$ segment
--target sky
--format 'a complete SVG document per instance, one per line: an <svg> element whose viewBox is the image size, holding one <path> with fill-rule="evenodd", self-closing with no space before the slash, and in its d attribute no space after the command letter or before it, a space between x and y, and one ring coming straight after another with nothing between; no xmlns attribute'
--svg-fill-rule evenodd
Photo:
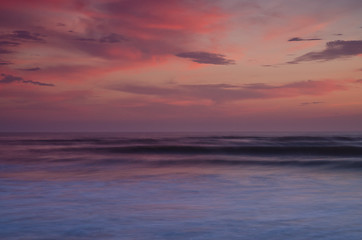
<svg viewBox="0 0 362 240"><path fill-rule="evenodd" d="M362 131L362 0L155 0L1 0L0 5L0 131L163 131Z"/></svg>

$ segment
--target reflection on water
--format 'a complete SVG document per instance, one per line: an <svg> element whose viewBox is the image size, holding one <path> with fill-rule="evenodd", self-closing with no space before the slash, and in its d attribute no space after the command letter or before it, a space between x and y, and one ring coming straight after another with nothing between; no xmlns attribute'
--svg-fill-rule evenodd
<svg viewBox="0 0 362 240"><path fill-rule="evenodd" d="M334 157L316 153L305 155L291 153L289 149L278 154L222 153L198 152L190 154L163 152L138 152L80 151L79 148L122 148L126 146L158 147L162 145L203 147L244 146L262 147L269 145L280 145L287 139L237 138L208 137L187 139L183 136L157 138L153 137L98 136L42 135L15 136L1 137L0 200L0 239L180 239L339 239L361 240L362 200L362 175L358 162L362 159L356 154L348 154ZM287 140L287 147L314 144L353 147L358 150L360 138L302 138ZM323 161L329 164L282 164L288 162ZM344 161L354 162L357 167L346 167Z"/></svg>

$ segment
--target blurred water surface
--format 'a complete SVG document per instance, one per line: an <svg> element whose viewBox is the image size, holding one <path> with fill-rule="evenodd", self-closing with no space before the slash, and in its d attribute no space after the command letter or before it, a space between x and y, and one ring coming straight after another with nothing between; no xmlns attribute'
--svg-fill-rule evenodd
<svg viewBox="0 0 362 240"><path fill-rule="evenodd" d="M155 134L102 134L98 133L38 134L0 134L0 239L193 239L293 239L341 239L358 240L362 238L362 134L348 134L219 134Z"/></svg>

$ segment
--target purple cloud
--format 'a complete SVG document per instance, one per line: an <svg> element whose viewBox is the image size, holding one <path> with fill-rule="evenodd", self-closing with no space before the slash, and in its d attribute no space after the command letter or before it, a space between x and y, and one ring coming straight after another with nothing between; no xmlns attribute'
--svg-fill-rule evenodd
<svg viewBox="0 0 362 240"><path fill-rule="evenodd" d="M320 40L322 39L316 38L305 39L303 38L295 37L288 40L289 41L313 41Z"/></svg>
<svg viewBox="0 0 362 240"><path fill-rule="evenodd" d="M55 25L58 27L65 27L66 25L66 24L59 22Z"/></svg>
<svg viewBox="0 0 362 240"><path fill-rule="evenodd" d="M235 61L230 59L226 59L225 56L225 55L213 53L205 52L185 52L181 53L175 55L178 57L191 59L194 62L205 64L225 65L235 64Z"/></svg>
<svg viewBox="0 0 362 240"><path fill-rule="evenodd" d="M245 84L244 83L243 88L250 89L269 89L276 88L279 86L274 86L263 83L255 83L251 84Z"/></svg>
<svg viewBox="0 0 362 240"><path fill-rule="evenodd" d="M0 75L3 77L0 81L0 83L4 83L5 84L14 82L19 81L23 81L23 78L10 75L2 74Z"/></svg>
<svg viewBox="0 0 362 240"><path fill-rule="evenodd" d="M304 102L300 104L301 106L314 105L321 104L325 102Z"/></svg>
<svg viewBox="0 0 362 240"><path fill-rule="evenodd" d="M34 85L43 86L56 86L53 84L45 83L29 80L25 80L21 77L14 76L5 74L1 74L2 78L1 80L0 78L0 84L9 84L15 82L29 83Z"/></svg>
<svg viewBox="0 0 362 240"><path fill-rule="evenodd" d="M0 48L0 54L7 54L12 53L14 52L6 49Z"/></svg>
<svg viewBox="0 0 362 240"><path fill-rule="evenodd" d="M287 63L292 64L296 64L305 61L323 60L326 61L332 60L340 58L355 56L359 54L362 54L362 40L350 41L345 41L340 40L336 41L328 42L325 49L319 52L310 52L294 59L293 61Z"/></svg>
<svg viewBox="0 0 362 240"><path fill-rule="evenodd" d="M11 41L0 41L0 46L17 46L21 43Z"/></svg>
<svg viewBox="0 0 362 240"><path fill-rule="evenodd" d="M176 94L180 93L180 91L174 88L161 87L149 86L144 86L127 84L127 85L120 86L116 86L112 88L120 91L138 94L147 95L167 95Z"/></svg>
<svg viewBox="0 0 362 240"><path fill-rule="evenodd" d="M34 67L36 68L27 68L19 69L17 70L28 71L38 71L41 69L38 67Z"/></svg>
<svg viewBox="0 0 362 240"><path fill-rule="evenodd" d="M6 48L11 47L15 47L20 45L19 41L20 42L29 41L44 42L44 40L39 37L44 36L44 35L37 33L32 33L28 31L18 30L8 34L4 34L0 35L0 46L0 54L10 54L15 52Z"/></svg>
<svg viewBox="0 0 362 240"><path fill-rule="evenodd" d="M128 39L122 35L114 33L111 33L107 35L98 39L89 37L77 38L76 40L80 41L91 42L109 43L116 43L124 41L128 41Z"/></svg>
<svg viewBox="0 0 362 240"><path fill-rule="evenodd" d="M129 40L128 39L122 35L114 33L112 33L108 35L103 37L99 40L102 43L115 43L125 41Z"/></svg>
<svg viewBox="0 0 362 240"><path fill-rule="evenodd" d="M14 47L19 45L20 43L12 41L0 41L0 54L10 54L14 52L14 51L7 49L7 47ZM2 61L2 63L0 63L0 65L9 65L10 63L6 61ZM6 48L1 48L4 47Z"/></svg>
<svg viewBox="0 0 362 240"><path fill-rule="evenodd" d="M36 81L28 80L24 80L21 82L26 83L28 83L41 86L55 86L54 84L44 83Z"/></svg>
<svg viewBox="0 0 362 240"><path fill-rule="evenodd" d="M28 31L22 30L17 30L15 31L14 31L10 34L5 34L0 36L0 39L5 39L15 41L29 40L31 41L44 42L44 40L45 39L41 38L45 36L39 33L32 33Z"/></svg>
<svg viewBox="0 0 362 240"><path fill-rule="evenodd" d="M306 95L321 95L336 91L347 90L344 86L328 81L300 81L282 85L271 85L263 83L247 84L239 86L238 85L222 84L203 84L183 85L173 84L166 87L147 86L127 84L128 85L112 86L111 89L129 93L144 95L159 96L164 98L191 99L208 99L218 103L230 101L235 101L249 99L264 99L288 97L292 97ZM312 103L317 105L317 102Z"/></svg>
<svg viewBox="0 0 362 240"><path fill-rule="evenodd" d="M77 38L76 40L81 41L90 42L94 42L97 40L93 38Z"/></svg>
<svg viewBox="0 0 362 240"><path fill-rule="evenodd" d="M209 99L215 102L222 102L226 101L243 99L254 98L262 97L262 94L246 90L246 91L238 86L231 85L227 84L210 84L188 85L171 85L167 87L144 86L127 84L127 85L112 87L113 90L116 90L129 93L145 95L159 96L171 98L176 97L176 98L197 99Z"/></svg>

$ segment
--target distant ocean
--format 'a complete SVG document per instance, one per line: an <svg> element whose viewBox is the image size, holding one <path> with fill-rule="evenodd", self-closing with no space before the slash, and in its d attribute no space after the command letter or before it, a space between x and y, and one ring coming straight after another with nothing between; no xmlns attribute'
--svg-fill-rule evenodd
<svg viewBox="0 0 362 240"><path fill-rule="evenodd" d="M166 240L281 240L285 239L292 240L362 240L362 134L315 134L207 133L70 133L39 133L9 134L1 133L0 138L0 239L9 240L95 239Z"/></svg>

